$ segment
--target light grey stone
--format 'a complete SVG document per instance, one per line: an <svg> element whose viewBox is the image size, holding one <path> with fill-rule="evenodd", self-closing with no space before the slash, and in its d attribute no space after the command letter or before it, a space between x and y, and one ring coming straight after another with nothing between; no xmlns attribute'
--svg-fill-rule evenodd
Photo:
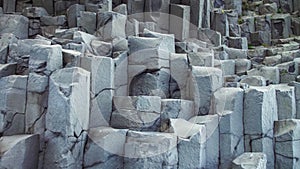
<svg viewBox="0 0 300 169"><path fill-rule="evenodd" d="M61 15L53 17L51 16L43 16L40 18L41 22L41 25L46 26L62 26L66 25L67 19L65 15Z"/></svg>
<svg viewBox="0 0 300 169"><path fill-rule="evenodd" d="M80 60L80 66L91 73L91 80L90 87L91 98L90 127L108 126L112 110L112 101L114 86L114 63L112 58L96 56L89 57L82 57Z"/></svg>
<svg viewBox="0 0 300 169"><path fill-rule="evenodd" d="M88 134L89 138L85 147L84 162L83 167L87 169L107 168L108 169L123 168L124 147L126 140L127 129L115 129L108 127L101 127L97 128L91 128Z"/></svg>
<svg viewBox="0 0 300 169"><path fill-rule="evenodd" d="M39 18L43 16L47 16L49 15L47 11L44 8L40 7L28 7L24 9L23 8L22 15L23 15L29 18Z"/></svg>
<svg viewBox="0 0 300 169"><path fill-rule="evenodd" d="M128 0L127 3L128 14L135 19L141 22L145 21L144 20L144 16L143 12L144 14L145 1L133 0Z"/></svg>
<svg viewBox="0 0 300 169"><path fill-rule="evenodd" d="M17 65L15 63L12 63L8 64L0 64L0 78L7 76L14 75L16 72Z"/></svg>
<svg viewBox="0 0 300 169"><path fill-rule="evenodd" d="M271 19L272 20L271 24L272 22L271 28L272 26L272 37L273 39L288 38L290 36L291 30L291 18L289 14L274 14Z"/></svg>
<svg viewBox="0 0 300 169"><path fill-rule="evenodd" d="M163 168L177 168L178 159L177 144L177 138L174 134L170 133L145 132L144 132L129 131L127 135L127 139L125 145L125 150L124 169L128 169L141 168L141 169L152 168L156 169Z"/></svg>
<svg viewBox="0 0 300 169"><path fill-rule="evenodd" d="M214 63L214 55L213 51L209 52L196 52L196 53L194 52L188 53L188 57L190 64L190 65L195 66L196 66L213 67Z"/></svg>
<svg viewBox="0 0 300 169"><path fill-rule="evenodd" d="M249 85L250 86L266 86L266 79L264 77L260 76L247 76L243 78L242 78L240 82L243 83L245 83Z"/></svg>
<svg viewBox="0 0 300 169"><path fill-rule="evenodd" d="M252 70L247 71L247 74L251 76L261 76L265 78L268 82L270 84L278 84L280 81L280 76L278 67L271 67L263 66L263 67L251 69Z"/></svg>
<svg viewBox="0 0 300 169"><path fill-rule="evenodd" d="M113 7L113 11L124 15L128 15L127 6L127 4L121 4L119 5L114 8Z"/></svg>
<svg viewBox="0 0 300 169"><path fill-rule="evenodd" d="M113 39L112 42L112 46L113 50L112 48L113 52L115 52L128 51L129 49L128 44L128 40L124 38L120 37L117 37Z"/></svg>
<svg viewBox="0 0 300 169"><path fill-rule="evenodd" d="M295 95L295 91L294 87L289 86L279 84L281 85L271 85L276 91L277 108L278 116L278 120L291 119L295 119L296 117L296 104Z"/></svg>
<svg viewBox="0 0 300 169"><path fill-rule="evenodd" d="M156 71L154 68L154 71L149 72L143 72L139 74L130 80L128 84L129 84L129 95L134 96L139 96L143 95L152 96L159 96L162 98L169 98L170 93L169 92L170 73L170 69L161 69ZM129 72L131 68L129 66Z"/></svg>
<svg viewBox="0 0 300 169"><path fill-rule="evenodd" d="M39 137L38 135L14 135L12 136L5 136L1 137L0 142L1 152L0 167L3 168L25 168L38 168Z"/></svg>
<svg viewBox="0 0 300 169"><path fill-rule="evenodd" d="M273 122L278 119L277 110L275 89L271 87L252 87L247 89L245 93L244 104L244 123L245 145L245 150L251 152L264 152L267 156L267 168L274 168L274 158L275 160L273 146L274 146L273 141Z"/></svg>
<svg viewBox="0 0 300 169"><path fill-rule="evenodd" d="M234 75L235 73L235 60L215 60L214 63L214 67L221 69L224 76L229 75Z"/></svg>
<svg viewBox="0 0 300 169"><path fill-rule="evenodd" d="M97 30L96 34L101 37L102 40L111 40L116 37L121 37L125 38L126 36L125 29L127 17L126 15L123 15L119 13L113 12L105 12L103 13L97 13Z"/></svg>
<svg viewBox="0 0 300 169"><path fill-rule="evenodd" d="M225 52L228 54L229 59L247 59L248 53L247 55L247 50L238 49L232 48L224 47Z"/></svg>
<svg viewBox="0 0 300 169"><path fill-rule="evenodd" d="M263 63L267 66L274 66L281 63L281 57L282 59L281 55L277 55L275 56L271 56L265 57Z"/></svg>
<svg viewBox="0 0 300 169"><path fill-rule="evenodd" d="M26 39L28 38L29 20L28 18L21 15L9 15L3 14L5 15L0 15L0 34L7 33L11 33L15 35L17 37L21 39Z"/></svg>
<svg viewBox="0 0 300 169"><path fill-rule="evenodd" d="M42 93L42 92L46 91L46 90L48 86L48 77L33 73L30 73L28 79L28 84L27 91L30 92Z"/></svg>
<svg viewBox="0 0 300 169"><path fill-rule="evenodd" d="M87 10L87 11L94 12L103 12L112 11L112 0L86 0L85 3Z"/></svg>
<svg viewBox="0 0 300 169"><path fill-rule="evenodd" d="M218 168L219 164L219 116L217 115L208 115L204 116L196 116L190 119L189 122L190 122L201 125L205 125L206 131L206 138L205 142L206 146L206 164L205 168L211 169Z"/></svg>
<svg viewBox="0 0 300 169"><path fill-rule="evenodd" d="M175 53L175 36L172 34L163 34L155 32L149 31L151 30L144 29L144 36L147 37L159 38L163 39L161 41L161 47L162 49L167 51L171 53Z"/></svg>
<svg viewBox="0 0 300 169"><path fill-rule="evenodd" d="M127 74L128 68L128 62L127 51L118 53L118 57L114 58L114 79L115 85L114 83L115 89L115 96L126 96L128 93L128 72Z"/></svg>
<svg viewBox="0 0 300 169"><path fill-rule="evenodd" d="M62 49L63 63L63 67L74 67L79 65L80 58L82 55L82 53L78 51L74 50L64 49Z"/></svg>
<svg viewBox="0 0 300 169"><path fill-rule="evenodd" d="M95 12L80 11L79 14L80 15L77 21L77 26L81 28L80 29L90 34L94 34L96 30L97 16Z"/></svg>
<svg viewBox="0 0 300 169"><path fill-rule="evenodd" d="M185 5L171 4L170 7L170 19L169 32L172 34L174 34L176 39L180 41L187 39L189 37L189 33L190 15L190 7Z"/></svg>
<svg viewBox="0 0 300 169"><path fill-rule="evenodd" d="M300 156L298 149L300 145L300 141L299 128L300 121L297 119L288 119L286 120L275 121L274 124L274 128L275 144L275 148L276 162L275 167L279 169L282 168L298 168L300 165L299 161L297 160Z"/></svg>
<svg viewBox="0 0 300 169"><path fill-rule="evenodd" d="M144 10L144 20L148 22L155 22L159 28L166 31L169 30L169 16L170 0L161 0L157 1L151 0L147 0L143 3L145 3Z"/></svg>
<svg viewBox="0 0 300 169"><path fill-rule="evenodd" d="M85 6L83 5L77 4L73 4L75 5L71 5L67 10L67 15L68 27L70 28L77 27L78 25L78 17L80 17L80 11L84 11L85 10Z"/></svg>
<svg viewBox="0 0 300 169"><path fill-rule="evenodd" d="M216 90L222 87L223 83L222 71L220 69L209 67L201 67L193 66L192 69L190 80L191 84L190 85L191 98L192 97L195 103L195 113L199 114L200 115L206 115L210 112L209 111L211 105L210 101L213 94Z"/></svg>
<svg viewBox="0 0 300 169"><path fill-rule="evenodd" d="M27 77L28 76L11 75L13 76L2 77L0 80L0 97L1 125L0 130L3 136L4 135L23 134L25 129L25 125L24 123L25 119L26 99Z"/></svg>
<svg viewBox="0 0 300 169"><path fill-rule="evenodd" d="M44 73L48 75L54 71L59 69L62 68L63 61L62 52L62 47L59 45L34 45L31 50L30 52L29 65L29 71L32 72L40 73Z"/></svg>
<svg viewBox="0 0 300 169"><path fill-rule="evenodd" d="M219 32L212 30L208 28L201 28L199 29L198 30L198 38L203 41L209 43L207 44L211 44L215 47L217 47L221 45L222 36L221 35Z"/></svg>
<svg viewBox="0 0 300 169"><path fill-rule="evenodd" d="M3 0L3 9L4 13L14 13L16 10L16 0Z"/></svg>
<svg viewBox="0 0 300 169"><path fill-rule="evenodd" d="M134 130L139 130L158 131L158 127L159 123L161 108L161 99L156 96L118 96L114 98L114 104L115 110L112 114L110 126L117 128L128 128Z"/></svg>
<svg viewBox="0 0 300 169"><path fill-rule="evenodd" d="M189 122L182 119L170 119L170 128L166 131L174 133L175 135L179 137L178 140L178 147L177 145L178 153L178 168L205 168L206 164L206 147L205 143L206 137L206 130L204 125L200 125ZM188 157L187 154L191 154Z"/></svg>
<svg viewBox="0 0 300 169"><path fill-rule="evenodd" d="M222 36L229 36L229 24L227 16L228 15L220 10L213 10L211 14L211 26L210 24L211 29L212 29L221 33Z"/></svg>
<svg viewBox="0 0 300 169"><path fill-rule="evenodd" d="M9 33L5 33L1 35L0 42L0 64L5 64L7 63L7 59L9 51L9 45L13 43L17 42L17 39L14 34Z"/></svg>
<svg viewBox="0 0 300 169"><path fill-rule="evenodd" d="M300 101L300 83L298 82L293 82L289 85L294 86L295 92L296 109L296 118L299 119L300 119L300 103L299 105Z"/></svg>
<svg viewBox="0 0 300 169"><path fill-rule="evenodd" d="M111 57L113 48L112 43L108 42L101 41L97 40L92 40L90 44L92 49L92 53L97 56L102 56Z"/></svg>
<svg viewBox="0 0 300 169"><path fill-rule="evenodd" d="M262 153L257 153L259 152L254 153L246 152L241 155L234 160L233 161L233 169L244 169L248 168L255 169L266 169L267 158L266 154Z"/></svg>
<svg viewBox="0 0 300 169"><path fill-rule="evenodd" d="M139 31L139 21L135 20L137 19L131 18L128 17L128 19L126 21L125 29L126 37L134 36L138 36L140 32Z"/></svg>
<svg viewBox="0 0 300 169"><path fill-rule="evenodd" d="M278 11L278 7L276 3L275 2L271 3L261 4L259 7L259 12L261 15L268 14L276 14Z"/></svg>
<svg viewBox="0 0 300 169"><path fill-rule="evenodd" d="M220 133L220 142L221 140L220 149L220 168L230 168L232 160L244 152L244 140L243 133L244 135L243 126L243 104L244 90L237 88L221 88L214 93L212 100L213 106L211 114L218 114L220 119L219 123Z"/></svg>

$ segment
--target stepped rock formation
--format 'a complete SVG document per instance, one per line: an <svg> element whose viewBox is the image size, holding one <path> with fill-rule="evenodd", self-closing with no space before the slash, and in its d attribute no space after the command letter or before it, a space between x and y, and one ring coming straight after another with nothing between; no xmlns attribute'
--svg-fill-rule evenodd
<svg viewBox="0 0 300 169"><path fill-rule="evenodd" d="M180 169L300 169L300 0L0 0L0 168L9 169Z"/></svg>

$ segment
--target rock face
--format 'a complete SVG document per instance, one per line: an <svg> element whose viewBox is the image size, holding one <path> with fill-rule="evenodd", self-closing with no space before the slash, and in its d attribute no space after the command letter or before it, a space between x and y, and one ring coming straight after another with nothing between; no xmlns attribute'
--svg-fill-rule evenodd
<svg viewBox="0 0 300 169"><path fill-rule="evenodd" d="M144 0L0 0L0 168L13 169L189 169L275 169L300 168L299 158L300 80L300 4L298 0Z"/></svg>

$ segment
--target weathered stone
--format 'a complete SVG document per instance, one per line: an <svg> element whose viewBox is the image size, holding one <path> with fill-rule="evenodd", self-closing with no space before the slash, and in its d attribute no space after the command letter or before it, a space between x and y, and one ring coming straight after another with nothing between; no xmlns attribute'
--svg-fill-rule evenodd
<svg viewBox="0 0 300 169"><path fill-rule="evenodd" d="M54 8L54 13L56 16L59 15L65 15L67 10L70 6L78 3L78 1L76 0L66 1L62 0L58 0L51 3L54 3L54 5L52 5L53 10ZM48 13L50 13L49 10ZM45 1L47 0L42 0Z"/></svg>
<svg viewBox="0 0 300 169"><path fill-rule="evenodd" d="M97 16L95 12L80 11L79 14L79 16L77 22L78 27L82 28L80 29L90 34L94 34L96 30L96 28Z"/></svg>
<svg viewBox="0 0 300 169"><path fill-rule="evenodd" d="M179 169L184 168L205 168L206 164L206 147L205 143L206 139L206 130L204 125L200 125L189 122L182 119L171 119L170 122L170 128L166 131L174 133L175 135L179 137L177 150L178 148L178 167ZM186 154L190 154L192 156L187 156Z"/></svg>
<svg viewBox="0 0 300 169"><path fill-rule="evenodd" d="M274 66L280 63L281 63L281 57L282 59L281 55L277 55L275 56L271 56L265 57L263 63L267 66Z"/></svg>
<svg viewBox="0 0 300 169"><path fill-rule="evenodd" d="M41 25L46 26L62 26L66 25L67 20L65 15L61 15L59 16L54 16L56 17L48 16L42 16L40 20L41 20Z"/></svg>
<svg viewBox="0 0 300 169"><path fill-rule="evenodd" d="M2 77L0 80L0 102L1 120L0 131L2 135L6 135L23 134L25 130L25 126L24 121L25 123L26 98L27 80L27 76L23 76L13 75L12 76Z"/></svg>
<svg viewBox="0 0 300 169"><path fill-rule="evenodd" d="M21 15L0 15L0 34L7 33L11 33L15 35L17 37L21 39L27 39L28 37L29 19Z"/></svg>
<svg viewBox="0 0 300 169"><path fill-rule="evenodd" d="M125 28L127 16L123 15L119 13L113 12L105 12L103 13L97 13L97 30L96 34L102 38L104 40L111 40L115 38L116 37L121 37L125 38L126 37Z"/></svg>
<svg viewBox="0 0 300 169"><path fill-rule="evenodd" d="M161 104L161 115L160 119L161 121L161 127L163 128L167 127L168 118L169 119L175 119L179 118L183 119L188 120L192 117L195 116L194 112L194 108L193 104L195 104L191 101L179 99L162 99Z"/></svg>
<svg viewBox="0 0 300 169"><path fill-rule="evenodd" d="M300 119L300 103L299 105L300 101L300 94L299 96L300 92L300 83L298 82L293 82L289 85L294 86L295 92L296 109L296 118L299 119Z"/></svg>
<svg viewBox="0 0 300 169"><path fill-rule="evenodd" d="M49 14L54 14L54 1L50 0L51 1L47 0L33 0L33 6L44 7L47 11Z"/></svg>
<svg viewBox="0 0 300 169"><path fill-rule="evenodd" d="M200 67L194 66L193 65L191 74L192 74L190 81L193 84L190 84L190 88L192 97L195 103L195 113L199 114L200 115L205 115L209 113L209 111L211 104L210 100L213 93L214 92L221 87L222 87L223 82L222 77L222 72L220 69L209 67Z"/></svg>
<svg viewBox="0 0 300 169"><path fill-rule="evenodd" d="M128 72L127 74L128 68L128 61L127 52L120 52L119 54L118 52L118 57L114 58L114 76L115 96L126 96L128 93Z"/></svg>
<svg viewBox="0 0 300 169"><path fill-rule="evenodd" d="M48 109L46 115L46 131L45 135L47 143L45 151L45 155L44 168L75 168L82 167L84 144L86 137L86 131L89 125L89 109L90 105L89 101L90 73L80 68L67 68L56 71L50 76L49 85ZM58 137L56 133L60 133Z"/></svg>
<svg viewBox="0 0 300 169"><path fill-rule="evenodd" d="M248 53L247 55L247 50L238 49L232 48L224 47L225 52L228 54L229 59L247 59Z"/></svg>
<svg viewBox="0 0 300 169"><path fill-rule="evenodd" d="M43 73L47 74L48 75L54 71L59 69L62 68L63 61L62 54L62 49L60 45L34 45L31 50L30 53L29 64L29 68L30 72Z"/></svg>
<svg viewBox="0 0 300 169"><path fill-rule="evenodd" d="M16 10L16 0L3 0L3 9L4 13L14 13Z"/></svg>
<svg viewBox="0 0 300 169"><path fill-rule="evenodd" d="M289 14L276 14L274 15L273 15L271 19L272 19L272 24L271 28L272 32L272 39L288 38L290 36L291 30L291 18Z"/></svg>
<svg viewBox="0 0 300 169"><path fill-rule="evenodd" d="M296 62L292 61L288 62L286 62L281 64L275 65L279 68L280 74L280 83L288 83L292 81L295 81L296 76L299 74L299 68Z"/></svg>
<svg viewBox="0 0 300 169"><path fill-rule="evenodd" d="M243 99L244 93L242 89L236 88L221 88L214 93L212 98L213 106L211 114L218 114L220 117L219 125L220 129L220 139L222 143L220 145L220 168L231 168L231 162L234 158L238 156L244 152L243 121Z"/></svg>
<svg viewBox="0 0 300 169"><path fill-rule="evenodd" d="M244 169L248 168L255 169L266 169L267 159L267 158L266 154L262 153L244 153L231 162L233 163L233 169Z"/></svg>
<svg viewBox="0 0 300 169"><path fill-rule="evenodd" d="M91 128L89 131L89 138L85 147L84 162L83 167L86 168L91 169L104 168L108 169L123 168L124 147L126 140L127 129L115 129L108 127L100 127L98 128Z"/></svg>
<svg viewBox="0 0 300 169"><path fill-rule="evenodd" d="M295 119L289 119L287 120L274 121L274 125L275 147L276 162L275 167L280 169L281 168L296 168L300 167L300 162L296 159L300 158L300 154L298 150L300 143L299 138L300 140L299 129L300 121Z"/></svg>
<svg viewBox="0 0 300 169"><path fill-rule="evenodd" d="M146 29L144 29L144 36L146 37L159 38L163 39L161 41L161 49L165 50L171 53L175 53L175 36L171 34L163 34L155 32L150 31Z"/></svg>
<svg viewBox="0 0 300 169"><path fill-rule="evenodd" d="M124 15L128 15L127 6L127 4L121 4L119 5L114 8L113 7L113 11Z"/></svg>
<svg viewBox="0 0 300 169"><path fill-rule="evenodd" d="M112 109L112 101L114 86L114 64L112 58L96 56L89 57L82 57L80 60L80 66L91 73L91 82L90 87L91 98L90 117L91 115L90 122L90 127L108 126L110 120Z"/></svg>
<svg viewBox="0 0 300 169"><path fill-rule="evenodd" d="M23 15L29 18L41 18L43 16L47 16L49 15L45 9L41 7L28 7L24 9L23 8L22 15Z"/></svg>
<svg viewBox="0 0 300 169"><path fill-rule="evenodd" d="M221 45L221 39L222 41L221 34L219 32L206 28L201 28L199 29L198 30L198 38L203 41L209 43L207 44L211 44L216 47L217 47Z"/></svg>
<svg viewBox="0 0 300 169"><path fill-rule="evenodd" d="M159 123L161 108L161 99L156 96L118 96L114 98L114 104L115 110L112 114L110 126L117 128L122 128L136 130L158 131L158 127Z"/></svg>
<svg viewBox="0 0 300 169"><path fill-rule="evenodd" d="M92 49L92 53L97 56L103 56L110 57L112 54L112 49L113 47L111 43L97 40L92 40L90 44Z"/></svg>
<svg viewBox="0 0 300 169"><path fill-rule="evenodd" d="M259 31L251 33L250 34L250 41L249 43L255 46L262 45L270 45L271 43L271 32L267 31Z"/></svg>
<svg viewBox="0 0 300 169"><path fill-rule="evenodd" d="M112 11L112 0L87 0L85 1L86 9L87 11L92 12L103 12Z"/></svg>
<svg viewBox="0 0 300 169"><path fill-rule="evenodd" d="M29 168L38 168L39 136L37 135L15 135L11 136L5 136L1 137L0 145L1 149L1 153L0 166L2 168L18 168L22 169Z"/></svg>
<svg viewBox="0 0 300 169"><path fill-rule="evenodd" d="M112 49L113 47L112 51L115 52L120 52L127 51L129 50L128 45L128 40L124 38L120 37L117 37L113 39L112 42Z"/></svg>
<svg viewBox="0 0 300 169"><path fill-rule="evenodd" d="M132 16L135 19L142 22L144 21L144 16L143 12L144 14L145 1L133 0L128 0L127 2L128 14Z"/></svg>
<svg viewBox="0 0 300 169"><path fill-rule="evenodd" d="M200 66L209 67L213 67L214 63L214 55L213 51L209 53L207 52L201 52L193 53L195 52L188 53L188 57L189 61L192 66Z"/></svg>
<svg viewBox="0 0 300 169"><path fill-rule="evenodd" d="M5 64L7 63L7 59L9 51L9 45L18 41L15 35L10 33L5 33L1 35L0 42L0 64Z"/></svg>
<svg viewBox="0 0 300 169"><path fill-rule="evenodd" d="M166 30L166 31L169 30L169 12L170 0L161 0L157 1L151 0L146 0L145 2L144 19L145 21L150 22L155 22L159 28L159 29Z"/></svg>
<svg viewBox="0 0 300 169"><path fill-rule="evenodd" d="M295 91L294 87L289 86L285 85L271 85L276 91L277 108L278 116L278 120L291 119L295 119L296 117L296 106L295 95Z"/></svg>
<svg viewBox="0 0 300 169"><path fill-rule="evenodd" d="M14 75L16 71L17 65L13 63L9 64L0 64L0 78L7 76Z"/></svg>
<svg viewBox="0 0 300 169"><path fill-rule="evenodd" d="M214 63L214 67L221 69L224 76L229 75L234 75L235 73L235 60L215 60Z"/></svg>
<svg viewBox="0 0 300 169"><path fill-rule="evenodd" d="M156 169L163 168L177 168L178 159L177 144L177 138L174 134L170 133L143 132L129 131L127 135L127 139L125 145L125 152L124 169L130 169L139 168L143 169L150 168Z"/></svg>
<svg viewBox="0 0 300 169"><path fill-rule="evenodd" d="M188 99L190 98L189 95L188 78L190 73L188 72L190 71L189 68L187 56L186 54L179 54L171 53L170 58L170 63L171 81L172 79L177 87L178 85L178 89L174 89L174 91L170 86L170 93L172 97L177 95L178 96L178 98L184 99ZM179 97L178 95L178 91L179 93Z"/></svg>
<svg viewBox="0 0 300 169"><path fill-rule="evenodd" d="M62 49L63 61L63 67L75 67L79 65L80 58L82 55L82 53L74 50L64 49Z"/></svg>
<svg viewBox="0 0 300 169"><path fill-rule="evenodd" d="M223 13L219 10L214 10L213 12L212 10L211 16L212 20L211 18L211 26L210 24L211 29L212 29L221 33L222 36L229 36L229 25L228 21L227 14Z"/></svg>
<svg viewBox="0 0 300 169"><path fill-rule="evenodd" d="M126 21L125 29L126 37L134 36L138 36L140 32L139 31L139 21L136 21L138 20L132 18L128 18Z"/></svg>
<svg viewBox="0 0 300 169"><path fill-rule="evenodd" d="M292 18L292 33L295 35L300 36L300 18L299 17L297 18Z"/></svg>
<svg viewBox="0 0 300 169"><path fill-rule="evenodd" d="M243 37L229 37L225 40L227 40L227 43L228 47L240 49L248 49L248 43L247 38Z"/></svg>
<svg viewBox="0 0 300 169"><path fill-rule="evenodd" d="M274 168L274 158L275 160L273 146L273 122L278 119L277 110L275 89L268 87L252 87L247 89L245 93L244 102L244 123L245 151L250 152L264 152L267 156L267 168Z"/></svg>
<svg viewBox="0 0 300 169"><path fill-rule="evenodd" d="M206 131L206 138L205 142L206 146L206 167L204 168L209 168L213 169L214 168L218 168L219 164L219 116L217 115L208 115L204 116L195 116L188 121L196 124L205 125Z"/></svg>
<svg viewBox="0 0 300 169"><path fill-rule="evenodd" d="M280 81L280 76L278 67L270 67L264 66L264 67L252 69L248 71L247 72L248 75L253 76L261 76L265 78L268 82L270 84L278 84Z"/></svg>
<svg viewBox="0 0 300 169"><path fill-rule="evenodd" d="M190 11L190 7L188 6L175 4L171 4L170 7L170 19L169 32L172 34L174 34L176 39L180 41L187 39L189 37Z"/></svg>
<svg viewBox="0 0 300 169"><path fill-rule="evenodd" d="M266 86L266 79L264 77L260 76L247 76L243 78L242 78L240 82L242 83L246 83L250 86Z"/></svg>
<svg viewBox="0 0 300 169"><path fill-rule="evenodd" d="M143 95L152 96L159 96L162 98L169 98L170 93L169 92L170 71L169 69L161 69L157 71L156 70L148 72L142 72L134 77L133 78L129 78L129 95L134 96L139 96ZM132 67L129 67L129 72L131 68Z"/></svg>
<svg viewBox="0 0 300 169"><path fill-rule="evenodd" d="M75 5L71 5L67 10L67 19L69 28L77 27L78 25L78 17L80 17L80 11L84 11L85 10L85 6L84 5L74 4Z"/></svg>
<svg viewBox="0 0 300 169"><path fill-rule="evenodd" d="M260 15L269 14L273 14L277 13L278 9L278 7L276 3L268 3L266 4L261 4L259 7L259 11Z"/></svg>

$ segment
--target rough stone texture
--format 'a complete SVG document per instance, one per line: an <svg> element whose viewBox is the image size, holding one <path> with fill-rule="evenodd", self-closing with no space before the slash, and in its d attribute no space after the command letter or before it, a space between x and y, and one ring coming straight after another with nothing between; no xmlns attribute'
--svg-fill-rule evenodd
<svg viewBox="0 0 300 169"><path fill-rule="evenodd" d="M15 35L17 37L21 39L25 39L28 38L28 32L29 22L28 18L25 17L20 15L9 15L3 14L5 15L0 15L0 34L7 33L11 33Z"/></svg>
<svg viewBox="0 0 300 169"><path fill-rule="evenodd" d="M37 135L14 135L12 136L5 136L1 137L0 142L1 152L0 163L0 167L3 168L25 168L37 168L38 166L38 162L39 140L39 136Z"/></svg>
<svg viewBox="0 0 300 169"><path fill-rule="evenodd" d="M10 76L4 77L0 79L0 101L1 121L0 130L2 135L6 135L23 134L25 131L25 125L24 123L25 119L26 99L27 77L28 76L23 76L14 75Z"/></svg>
<svg viewBox="0 0 300 169"><path fill-rule="evenodd" d="M264 77L260 76L248 76L244 78L239 82L244 83L246 83L251 86L266 86L266 79Z"/></svg>
<svg viewBox="0 0 300 169"><path fill-rule="evenodd" d="M176 167L178 162L177 141L177 137L172 133L165 133L147 132L143 132L129 131L127 135L127 139L125 145L125 150L124 169L145 168L172 168Z"/></svg>
<svg viewBox="0 0 300 169"><path fill-rule="evenodd" d="M112 102L114 86L114 66L112 58L96 56L92 56L90 57L82 57L80 60L80 66L91 73L90 92L90 119L89 126L92 127L108 126L111 117L112 107Z"/></svg>
<svg viewBox="0 0 300 169"><path fill-rule="evenodd" d="M89 105L90 73L80 68L66 68L54 72L51 76L49 82L49 93L48 108L46 116L46 133L45 135L47 143L45 151L45 159L44 168L77 168L82 165L83 157L84 143L86 139L86 134L85 130L87 130L89 125Z"/></svg>
<svg viewBox="0 0 300 169"><path fill-rule="evenodd" d="M219 116L217 115L208 115L204 116L195 116L188 121L196 124L205 125L206 133L206 138L205 142L206 148L206 166L203 168L210 168L208 169L218 168L219 164Z"/></svg>
<svg viewBox="0 0 300 169"><path fill-rule="evenodd" d="M236 158L233 162L233 169L245 169L249 168L254 169L266 169L267 157L264 153L243 153L243 154Z"/></svg>
<svg viewBox="0 0 300 169"><path fill-rule="evenodd" d="M114 99L114 106L115 110L112 114L110 124L112 127L136 130L158 131L161 109L161 101L160 97L154 96L115 96Z"/></svg>
<svg viewBox="0 0 300 169"><path fill-rule="evenodd" d="M275 89L267 87L251 87L250 89L246 90L245 94L244 103L244 118L245 150L249 152L264 152L267 156L267 168L274 168L274 163L275 157L273 149L273 122L278 119L277 110Z"/></svg>
<svg viewBox="0 0 300 169"><path fill-rule="evenodd" d="M108 169L123 168L124 147L126 140L126 135L128 131L127 129L115 129L108 127L100 127L98 128L90 128L88 135L89 137L85 147L84 163L83 166L86 169L93 169L104 168Z"/></svg>
<svg viewBox="0 0 300 169"><path fill-rule="evenodd" d="M191 84L190 83L191 96L194 100L195 104L195 113L196 113L200 115L205 115L209 113L209 111L211 104L210 102L213 92L222 87L223 81L222 76L222 72L220 69L208 67L201 67L193 66L192 71L192 76L190 80Z"/></svg>
<svg viewBox="0 0 300 169"><path fill-rule="evenodd" d="M261 76L265 78L268 82L269 83L274 84L278 84L280 82L280 78L279 71L278 67L262 67L260 68L252 69L248 71L247 72L248 75L253 76Z"/></svg>
<svg viewBox="0 0 300 169"><path fill-rule="evenodd" d="M274 121L274 130L275 142L275 148L276 162L275 167L279 169L284 168L299 168L300 164L298 160L300 156L298 149L300 145L299 137L300 139L299 131L299 127L300 121L297 119L290 119L286 120Z"/></svg>
<svg viewBox="0 0 300 169"><path fill-rule="evenodd" d="M219 125L220 129L220 133L219 134L221 143L220 146L220 168L231 168L231 161L244 152L244 140L243 133L244 135L243 126L243 102L244 90L237 88L221 88L214 93L213 98L213 114L218 114L220 117Z"/></svg>
<svg viewBox="0 0 300 169"><path fill-rule="evenodd" d="M189 37L189 30L190 12L190 7L185 5L183 5L171 4L170 7L170 32L171 34L175 34L175 38L181 41Z"/></svg>

